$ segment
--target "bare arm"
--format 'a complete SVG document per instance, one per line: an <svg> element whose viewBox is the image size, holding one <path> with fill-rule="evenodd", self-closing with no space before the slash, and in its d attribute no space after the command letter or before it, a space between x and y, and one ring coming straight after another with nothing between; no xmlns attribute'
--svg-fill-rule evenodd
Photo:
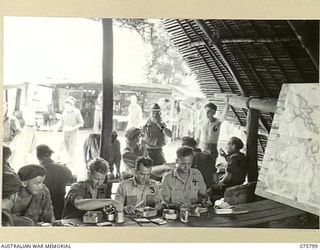
<svg viewBox="0 0 320 250"><path fill-rule="evenodd" d="M123 209L123 205L117 201L116 200L108 199L86 199L76 198L74 202L74 204L77 209L84 210L88 211L93 210L104 207L110 205L114 205L117 209L118 211L122 211Z"/></svg>
<svg viewBox="0 0 320 250"><path fill-rule="evenodd" d="M228 98L226 98L225 102L226 102L225 106L219 118L219 121L222 122L224 121L226 117L229 110L229 106L230 107L228 102Z"/></svg>

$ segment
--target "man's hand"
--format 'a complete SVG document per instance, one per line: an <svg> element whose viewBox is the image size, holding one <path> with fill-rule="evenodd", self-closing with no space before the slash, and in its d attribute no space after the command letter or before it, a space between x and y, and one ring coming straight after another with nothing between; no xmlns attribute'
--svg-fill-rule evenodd
<svg viewBox="0 0 320 250"><path fill-rule="evenodd" d="M188 201L184 200L180 200L178 203L179 207L182 208L189 208L191 205L192 204Z"/></svg>
<svg viewBox="0 0 320 250"><path fill-rule="evenodd" d="M223 149L221 147L219 150L219 154L223 157L225 158L227 155Z"/></svg>
<svg viewBox="0 0 320 250"><path fill-rule="evenodd" d="M135 207L131 205L127 205L129 206L124 207L124 212L127 214L131 215L135 214Z"/></svg>

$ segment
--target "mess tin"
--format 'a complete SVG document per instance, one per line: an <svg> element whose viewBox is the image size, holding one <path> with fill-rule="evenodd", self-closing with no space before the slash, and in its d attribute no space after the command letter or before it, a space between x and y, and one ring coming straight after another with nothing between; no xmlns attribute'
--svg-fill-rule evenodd
<svg viewBox="0 0 320 250"><path fill-rule="evenodd" d="M84 214L83 218L83 222L86 223L92 223L92 224L101 222L103 218L103 212L101 211L88 211Z"/></svg>
<svg viewBox="0 0 320 250"><path fill-rule="evenodd" d="M167 220L173 220L177 219L177 214L178 214L176 210L172 209L163 209L163 218Z"/></svg>
<svg viewBox="0 0 320 250"><path fill-rule="evenodd" d="M151 217L153 217L157 215L157 210L155 208L147 206L148 207L145 207L143 208L141 216L146 218Z"/></svg>

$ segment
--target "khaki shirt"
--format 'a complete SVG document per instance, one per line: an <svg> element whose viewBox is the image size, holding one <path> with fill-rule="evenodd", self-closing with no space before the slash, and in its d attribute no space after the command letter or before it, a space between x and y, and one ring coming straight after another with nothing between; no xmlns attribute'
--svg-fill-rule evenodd
<svg viewBox="0 0 320 250"><path fill-rule="evenodd" d="M94 198L101 199L110 198L110 193L108 189L107 185L102 185L98 188L97 193L97 197L93 197L93 195L90 190L90 184L88 180L86 181L82 181L72 184L68 193L66 197L62 218L66 219L71 218L82 218L86 211L77 209L74 204L75 200L79 198L80 199L90 199Z"/></svg>
<svg viewBox="0 0 320 250"><path fill-rule="evenodd" d="M157 124L152 121L150 118L144 126L143 125L142 131L144 136L143 137L143 141L144 139L147 148L155 148L159 149L163 147L166 143L164 134Z"/></svg>
<svg viewBox="0 0 320 250"><path fill-rule="evenodd" d="M24 198L18 199L17 199L15 204L12 210L13 214L17 215L18 216L24 216L29 218L33 220L35 224L39 222L47 222L52 223L55 219L53 211L52 203L49 190L48 189L44 184L42 189L41 189L40 193L36 195L32 195L30 202L26 208L21 207L20 204L24 203L25 199Z"/></svg>
<svg viewBox="0 0 320 250"><path fill-rule="evenodd" d="M125 206L132 205L134 206L142 201L145 201L139 207L148 206L155 207L161 202L161 198L159 188L156 181L151 180L145 185L138 184L135 179L135 177L128 179L121 182L116 192L115 199Z"/></svg>
<svg viewBox="0 0 320 250"><path fill-rule="evenodd" d="M204 195L206 194L206 185L204 181L203 177L201 173L198 169L191 168L190 173L186 181L182 180L178 173L177 169L171 171L167 173L163 176L162 183L161 193L164 201L170 203L177 203L180 201L187 201L192 204L198 203L200 201L199 194Z"/></svg>

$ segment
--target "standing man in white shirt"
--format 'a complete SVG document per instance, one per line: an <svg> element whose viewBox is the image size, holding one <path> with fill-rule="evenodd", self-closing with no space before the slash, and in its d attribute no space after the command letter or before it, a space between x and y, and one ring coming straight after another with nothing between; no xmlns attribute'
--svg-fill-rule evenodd
<svg viewBox="0 0 320 250"><path fill-rule="evenodd" d="M196 139L197 137L197 142L202 151L208 152L214 159L216 161L218 154L217 146L219 138L221 124L224 121L229 109L228 98L226 100L226 105L221 114L219 118L215 118L217 107L214 103L209 103L204 106L207 115L207 119L204 120L200 123L198 133Z"/></svg>
<svg viewBox="0 0 320 250"><path fill-rule="evenodd" d="M73 165L74 161L76 142L77 144L77 137L78 129L83 126L84 122L83 118L81 114L80 110L75 107L75 102L76 100L72 96L68 96L64 102L64 109L60 120L56 128L57 129L62 128L64 135L64 144L69 157L71 162L71 166Z"/></svg>

